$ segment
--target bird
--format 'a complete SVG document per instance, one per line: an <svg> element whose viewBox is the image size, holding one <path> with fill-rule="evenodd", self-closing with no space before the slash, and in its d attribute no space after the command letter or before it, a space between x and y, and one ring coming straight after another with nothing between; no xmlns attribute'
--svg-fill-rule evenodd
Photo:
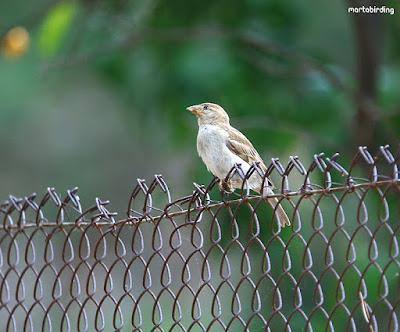
<svg viewBox="0 0 400 332"><path fill-rule="evenodd" d="M223 190L222 183L230 171L235 165L240 164L242 171L246 174L255 161L264 171L268 170L259 154L246 136L230 125L230 119L227 113L221 106L208 102L207 102L185 108L196 116L199 128L197 139L197 151L207 168L213 175L219 179L219 189ZM273 195L273 184L268 178L264 181L260 174L255 171L248 179L244 188L248 187L259 194L263 192L264 195ZM276 208L276 212L281 226L290 225L290 220L276 197L265 198L272 208ZM231 177L227 183L231 191L238 188L242 188L243 179L237 173ZM262 191L263 187L264 182L264 190Z"/></svg>

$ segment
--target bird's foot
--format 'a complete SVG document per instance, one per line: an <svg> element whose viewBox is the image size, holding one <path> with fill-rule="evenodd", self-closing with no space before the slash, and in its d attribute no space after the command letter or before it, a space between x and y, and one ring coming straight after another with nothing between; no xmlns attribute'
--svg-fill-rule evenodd
<svg viewBox="0 0 400 332"><path fill-rule="evenodd" d="M218 185L219 189L221 192L224 191L228 193L230 193L234 192L234 189L232 183L230 181L226 182L225 181L220 179Z"/></svg>

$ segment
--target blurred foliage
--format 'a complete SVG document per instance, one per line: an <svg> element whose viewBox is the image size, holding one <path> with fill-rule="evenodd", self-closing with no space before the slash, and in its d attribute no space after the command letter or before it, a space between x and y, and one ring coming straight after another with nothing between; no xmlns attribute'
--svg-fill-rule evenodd
<svg viewBox="0 0 400 332"><path fill-rule="evenodd" d="M354 139L357 104L357 38L353 15L348 15L346 2L321 3L315 0L299 3L252 0L243 2L219 1L206 4L202 1L79 1L66 0L58 2L40 1L34 7L24 0L1 4L0 36L5 40L11 27L20 26L27 31L31 46L28 53L18 59L0 58L0 91L2 103L0 114L2 196L38 191L53 185L62 190L78 185L85 188L86 195L104 195L114 201L118 210L124 209L129 188L137 177L150 178L155 173L162 173L181 195L191 189L186 186L193 181L207 183L211 177L196 154L195 145L197 127L195 119L184 110L187 105L208 101L219 103L229 112L234 126L245 132L267 162L272 157L280 157L284 163L291 154L300 156L304 163L310 162L313 154L323 151L329 156L339 151L345 165L355 153ZM398 92L400 43L399 37L400 24L395 15L382 15L384 38L377 47L381 50L376 107L377 132L372 142L365 142L372 150L381 144L397 145L400 126L400 102ZM396 0L389 3L399 10Z"/></svg>
<svg viewBox="0 0 400 332"><path fill-rule="evenodd" d="M306 167L311 163L313 154L323 151L329 157L336 152L341 152L340 163L348 166L356 150L354 145L358 82L357 35L354 16L347 13L348 4L344 1L321 2L316 0L300 2L286 2L277 0L219 1L212 2L177 0L173 1L93 0L34 1L17 0L0 3L0 34L4 51L9 31L16 26L26 28L28 44L18 58L0 57L0 156L0 201L6 200L8 194L23 196L33 192L44 192L47 186L55 186L59 193L79 185L84 206L96 196L111 200L113 208L123 216L128 202L128 196L137 178L151 179L154 173L162 173L176 198L192 190L191 182L208 183L212 178L196 153L197 122L184 108L208 100L222 105L231 116L231 123L246 134L268 164L271 157L279 157L284 164L291 155L298 155ZM396 15L381 15L383 36L375 46L380 51L377 84L377 99L372 101L376 112L377 129L372 142L365 142L373 150L381 144L391 144L395 151L400 129L399 61L400 41L399 1L392 0L385 5L395 7ZM214 198L221 197L217 191Z"/></svg>
<svg viewBox="0 0 400 332"><path fill-rule="evenodd" d="M211 177L197 155L195 145L197 126L195 119L185 111L185 106L206 101L218 102L229 112L232 124L248 136L268 164L271 157L279 157L285 163L290 155L299 155L304 164L310 163L314 153L325 152L327 157L340 151L342 163L348 164L356 149L354 142L357 107L357 36L353 15L348 15L346 2L321 3L315 0L299 3L253 0L233 3L227 0L207 3L203 1L130 1L126 0L100 1L38 1L35 7L24 0L0 4L0 37L5 41L10 30L16 26L22 27L31 41L29 51L18 59L0 58L0 92L2 107L0 111L1 193L4 199L9 194L22 195L32 191L42 191L48 186L55 186L59 192L77 185L84 188L83 198L92 199L95 195L110 198L118 211L125 211L127 196L137 177L150 179L154 173L162 173L177 192L177 196L188 192L190 182L208 183ZM397 145L400 126L400 100L398 92L400 43L399 38L400 24L395 15L381 15L384 37L377 46L380 51L377 99L372 101L377 109L377 129L373 142L365 142L373 150L381 144ZM389 5L399 9L397 1L391 1Z"/></svg>
<svg viewBox="0 0 400 332"><path fill-rule="evenodd" d="M72 1L62 1L54 5L43 20L39 35L38 45L40 53L44 56L48 56L54 54L54 53L60 44L67 30L71 25L71 23L76 13L76 3Z"/></svg>

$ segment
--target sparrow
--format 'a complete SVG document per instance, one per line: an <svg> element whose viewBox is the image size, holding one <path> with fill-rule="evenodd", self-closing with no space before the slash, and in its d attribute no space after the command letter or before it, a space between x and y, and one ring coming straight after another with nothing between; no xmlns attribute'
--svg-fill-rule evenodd
<svg viewBox="0 0 400 332"><path fill-rule="evenodd" d="M228 115L222 107L216 104L208 102L187 107L187 110L196 115L199 128L197 139L197 150L199 155L210 172L219 179L219 189L223 190L222 183L230 171L236 164L240 164L242 171L246 174L254 162L258 162L259 166L265 171L267 170L266 166L258 153L246 136L230 125L230 120ZM276 212L281 226L290 225L290 220L276 197L265 198L272 208L276 208ZM248 188L260 194L262 192L263 178L256 170L246 182L244 188ZM242 188L242 177L236 173L229 180L227 184L232 192L235 188ZM263 194L268 196L274 194L272 190L274 187L271 181L267 178L264 182L264 187Z"/></svg>

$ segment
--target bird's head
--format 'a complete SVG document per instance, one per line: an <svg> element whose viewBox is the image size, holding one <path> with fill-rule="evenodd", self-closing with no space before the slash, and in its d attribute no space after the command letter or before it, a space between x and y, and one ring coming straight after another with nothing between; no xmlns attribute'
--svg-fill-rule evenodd
<svg viewBox="0 0 400 332"><path fill-rule="evenodd" d="M201 103L203 104L194 105L186 108L186 109L197 116L199 126L205 124L217 124L215 123L224 124L229 124L229 117L225 110L220 106L216 104L210 103Z"/></svg>

